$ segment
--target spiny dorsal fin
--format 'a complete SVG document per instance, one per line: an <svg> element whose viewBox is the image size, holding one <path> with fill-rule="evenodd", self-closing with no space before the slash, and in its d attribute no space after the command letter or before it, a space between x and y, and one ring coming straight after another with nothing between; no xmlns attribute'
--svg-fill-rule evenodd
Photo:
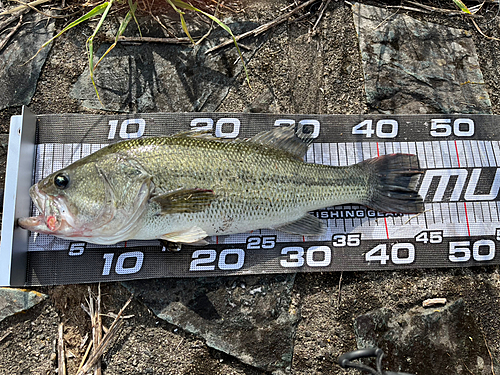
<svg viewBox="0 0 500 375"><path fill-rule="evenodd" d="M304 157L309 146L315 139L310 136L313 134L303 134L299 137L296 132L295 125L288 125L290 126L276 127L270 130L262 132L247 140L250 142L272 147L286 151L300 158Z"/></svg>

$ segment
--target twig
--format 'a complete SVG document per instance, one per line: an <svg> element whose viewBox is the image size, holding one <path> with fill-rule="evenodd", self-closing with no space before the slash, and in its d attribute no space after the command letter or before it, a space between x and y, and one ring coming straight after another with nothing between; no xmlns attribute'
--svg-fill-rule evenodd
<svg viewBox="0 0 500 375"><path fill-rule="evenodd" d="M211 23L210 22L210 27L207 33L200 38L195 44L196 45L202 44L200 43L209 36L213 29L214 23L213 19ZM219 8L219 3L217 3L217 5L216 9L214 13L214 17L216 17L217 16L217 12Z"/></svg>
<svg viewBox="0 0 500 375"><path fill-rule="evenodd" d="M91 293L90 286L89 289L90 300L89 306L89 310L91 314L92 331L93 345L93 355L97 354L98 347L101 341L102 337L102 328L100 310L101 295L100 290L100 283L98 289L98 293L96 301L96 306L94 306L94 300ZM102 375L101 367L100 356L96 362L94 371L94 375Z"/></svg>
<svg viewBox="0 0 500 375"><path fill-rule="evenodd" d="M500 41L500 39L495 37L488 36L482 32L482 31L477 24L474 19L471 19L471 20L478 31L482 36L488 39L493 40Z"/></svg>
<svg viewBox="0 0 500 375"><path fill-rule="evenodd" d="M88 345L85 353L83 357L77 372L78 373L85 363L86 360L91 348L93 345L92 339Z"/></svg>
<svg viewBox="0 0 500 375"><path fill-rule="evenodd" d="M154 43L177 44L187 44L191 43L188 37L182 38L166 38L144 37L125 37L121 36L117 41L124 43ZM114 38L109 38L109 41L114 41Z"/></svg>
<svg viewBox="0 0 500 375"><path fill-rule="evenodd" d="M52 0L36 0L34 1L29 3L23 4L19 6L12 8L1 13L0 12L0 16L5 15L11 14L15 13L19 11L25 10L30 7L35 7L33 6L39 5L50 1Z"/></svg>
<svg viewBox="0 0 500 375"><path fill-rule="evenodd" d="M251 36L256 36L284 22L292 15L298 11L312 4L319 0L310 0L298 6L291 11L286 14L281 16L270 22L260 26L254 29L239 35L235 36L235 40L238 41L244 38ZM224 42L206 51L205 54L208 54L214 51L234 43L234 39L229 39Z"/></svg>
<svg viewBox="0 0 500 375"><path fill-rule="evenodd" d="M8 336L13 332L9 331L1 337L0 338L0 343L8 337Z"/></svg>
<svg viewBox="0 0 500 375"><path fill-rule="evenodd" d="M455 10L446 9L438 8L407 0L406 2L420 7L427 10L434 12L443 13L449 15L456 16L463 15L471 17L477 17L479 16L475 14L471 14L463 12L459 12Z"/></svg>
<svg viewBox="0 0 500 375"><path fill-rule="evenodd" d="M491 352L488 346L488 344L483 330L481 328L481 330L485 344L487 350L489 354L490 359L490 363L491 367L492 375L496 375L495 373L494 364Z"/></svg>
<svg viewBox="0 0 500 375"><path fill-rule="evenodd" d="M418 12L426 14L430 14L431 12L427 10L411 7L403 6L400 5L396 6L387 6L387 8L397 8L403 10Z"/></svg>
<svg viewBox="0 0 500 375"><path fill-rule="evenodd" d="M0 52L6 46L10 39L14 34L20 27L22 23L23 15L21 14L19 18L19 22L17 24L9 33L0 43Z"/></svg>
<svg viewBox="0 0 500 375"><path fill-rule="evenodd" d="M25 9L24 11L19 13L19 14L11 16L7 19L1 22L0 23L0 32L1 32L10 24L19 18L19 16L27 12L28 10L29 9Z"/></svg>
<svg viewBox="0 0 500 375"><path fill-rule="evenodd" d="M314 31L319 23L323 16L324 12L328 6L331 1L332 0L325 0L327 1L323 1L320 9L319 12L318 18L315 23L312 29Z"/></svg>
<svg viewBox="0 0 500 375"><path fill-rule="evenodd" d="M87 373L97 362L99 360L109 344L111 340L116 334L122 326L124 324L121 316L126 308L132 300L132 295L119 312L117 316L110 327L108 332L103 338L94 352L90 357L85 365L78 371L77 375L83 375Z"/></svg>
<svg viewBox="0 0 500 375"><path fill-rule="evenodd" d="M337 302L338 306L340 306L341 296L341 286L343 275L343 271L341 271L341 272L338 285L338 295Z"/></svg>
<svg viewBox="0 0 500 375"><path fill-rule="evenodd" d="M60 322L58 329L58 375L66 375L65 350L64 347L64 340L63 336L64 330L64 324Z"/></svg>

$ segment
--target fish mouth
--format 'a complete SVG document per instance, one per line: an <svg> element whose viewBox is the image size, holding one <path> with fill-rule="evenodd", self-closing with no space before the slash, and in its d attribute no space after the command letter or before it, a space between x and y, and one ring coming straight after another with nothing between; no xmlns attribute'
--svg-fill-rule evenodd
<svg viewBox="0 0 500 375"><path fill-rule="evenodd" d="M67 231L70 227L74 227L74 221L66 206L65 199L60 196L50 196L40 191L37 185L33 185L30 189L30 195L35 205L40 213L40 215L31 217L19 218L17 222L19 226L30 231L48 234L57 234L63 231Z"/></svg>

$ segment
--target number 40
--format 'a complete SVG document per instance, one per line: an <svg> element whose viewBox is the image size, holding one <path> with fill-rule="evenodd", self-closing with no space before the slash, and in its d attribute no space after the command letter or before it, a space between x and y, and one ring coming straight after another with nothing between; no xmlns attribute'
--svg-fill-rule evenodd
<svg viewBox="0 0 500 375"><path fill-rule="evenodd" d="M370 263L373 262L380 262L381 265L386 265L387 261L391 260L395 264L410 264L414 262L415 258L415 248L413 244L409 243L397 243L392 245L390 253L388 254L387 244L381 244L375 247L369 251L365 254L365 260Z"/></svg>

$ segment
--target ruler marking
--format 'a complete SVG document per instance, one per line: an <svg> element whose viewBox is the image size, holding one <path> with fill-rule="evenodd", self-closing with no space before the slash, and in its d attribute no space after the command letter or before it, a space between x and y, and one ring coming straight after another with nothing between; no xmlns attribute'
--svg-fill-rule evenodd
<svg viewBox="0 0 500 375"><path fill-rule="evenodd" d="M451 224L452 224L452 219L451 208L450 203L443 203L445 204L447 208L446 212L448 213L448 217L445 219L447 219L446 223Z"/></svg>
<svg viewBox="0 0 500 375"><path fill-rule="evenodd" d="M495 202L489 202L490 208L490 212L493 212L495 217L494 218L492 213L492 223L495 222L499 221L498 211L497 206Z"/></svg>
<svg viewBox="0 0 500 375"><path fill-rule="evenodd" d="M486 150L487 155L489 162L490 167L495 167L498 165L495 157L491 141L487 141L489 142L484 142L484 143Z"/></svg>
<svg viewBox="0 0 500 375"><path fill-rule="evenodd" d="M499 201L495 202L491 202L495 204L495 210L497 214L497 217L500 219L500 202ZM500 221L500 220L499 220L496 221Z"/></svg>
<svg viewBox="0 0 500 375"><path fill-rule="evenodd" d="M485 142L483 141L478 141L477 143L483 162L483 166L489 167L492 166L490 162L488 157L488 153L486 149Z"/></svg>
<svg viewBox="0 0 500 375"><path fill-rule="evenodd" d="M489 214L489 221L490 223L493 222L493 215L491 209L491 202L481 202L483 212L488 212ZM487 208L484 208L485 207Z"/></svg>
<svg viewBox="0 0 500 375"><path fill-rule="evenodd" d="M346 166L347 164L347 158L345 148L346 150L346 143L343 142L338 144L339 156L339 165L342 166Z"/></svg>
<svg viewBox="0 0 500 375"><path fill-rule="evenodd" d="M336 143L332 143L331 145L330 143L330 151L332 159L331 160L331 165L334 166L339 166L339 159L338 152L338 148Z"/></svg>
<svg viewBox="0 0 500 375"><path fill-rule="evenodd" d="M454 141L456 153L457 158L458 168L461 168L460 161L459 153L458 148L457 142L456 140Z"/></svg>
<svg viewBox="0 0 500 375"><path fill-rule="evenodd" d="M500 151L499 142L497 141L493 141L492 144L492 146L496 161L496 166L500 166Z"/></svg>
<svg viewBox="0 0 500 375"><path fill-rule="evenodd" d="M477 162L472 149L472 144L470 140L466 140L462 143L464 143L464 147L466 160L466 166L469 167L476 167L478 162Z"/></svg>
<svg viewBox="0 0 500 375"><path fill-rule="evenodd" d="M347 165L352 165L356 163L355 149L355 145L353 142L349 142L347 143L346 144L346 155Z"/></svg>
<svg viewBox="0 0 500 375"><path fill-rule="evenodd" d="M467 228L468 236L470 236L470 228L467 210L467 205L465 201L464 203L464 207L466 224ZM460 158L460 154L458 150L458 143L455 139L455 144L457 156L457 161L459 169L461 166ZM461 215L457 214L457 218L460 224L460 216Z"/></svg>
<svg viewBox="0 0 500 375"><path fill-rule="evenodd" d="M425 155L427 162L427 168L435 168L435 162L432 147L432 143L429 141L428 141L423 142L423 143Z"/></svg>
<svg viewBox="0 0 500 375"><path fill-rule="evenodd" d="M442 150L440 141L432 141L433 150L435 161L436 168L443 168L443 152ZM438 159L437 157L436 159L436 155L439 155Z"/></svg>
<svg viewBox="0 0 500 375"><path fill-rule="evenodd" d="M401 153L401 149L402 145L401 142L394 142L392 143L393 149L393 153Z"/></svg>
<svg viewBox="0 0 500 375"><path fill-rule="evenodd" d="M417 148L421 167L425 169L428 168L427 157L425 149L425 146L423 142L416 142L416 150ZM429 205L425 205L426 208L422 216L423 216L425 227L427 229L429 229L428 218L428 213L427 206Z"/></svg>
<svg viewBox="0 0 500 375"><path fill-rule="evenodd" d="M384 217L384 222L385 228L387 239L389 239L389 234L387 222L385 215ZM380 149L379 142L376 142L377 150L377 157L380 157Z"/></svg>
<svg viewBox="0 0 500 375"><path fill-rule="evenodd" d="M474 167L482 167L482 160L479 149L477 143L478 142L474 140L470 140L467 142L470 142L470 153L474 162Z"/></svg>
<svg viewBox="0 0 500 375"><path fill-rule="evenodd" d="M330 150L330 146L329 143L321 143L321 148L323 164L326 165L331 165L331 160L329 150Z"/></svg>
<svg viewBox="0 0 500 375"><path fill-rule="evenodd" d="M468 236L472 235L470 233L470 228L468 216L467 206L467 202L464 202L465 217L466 221Z"/></svg>

